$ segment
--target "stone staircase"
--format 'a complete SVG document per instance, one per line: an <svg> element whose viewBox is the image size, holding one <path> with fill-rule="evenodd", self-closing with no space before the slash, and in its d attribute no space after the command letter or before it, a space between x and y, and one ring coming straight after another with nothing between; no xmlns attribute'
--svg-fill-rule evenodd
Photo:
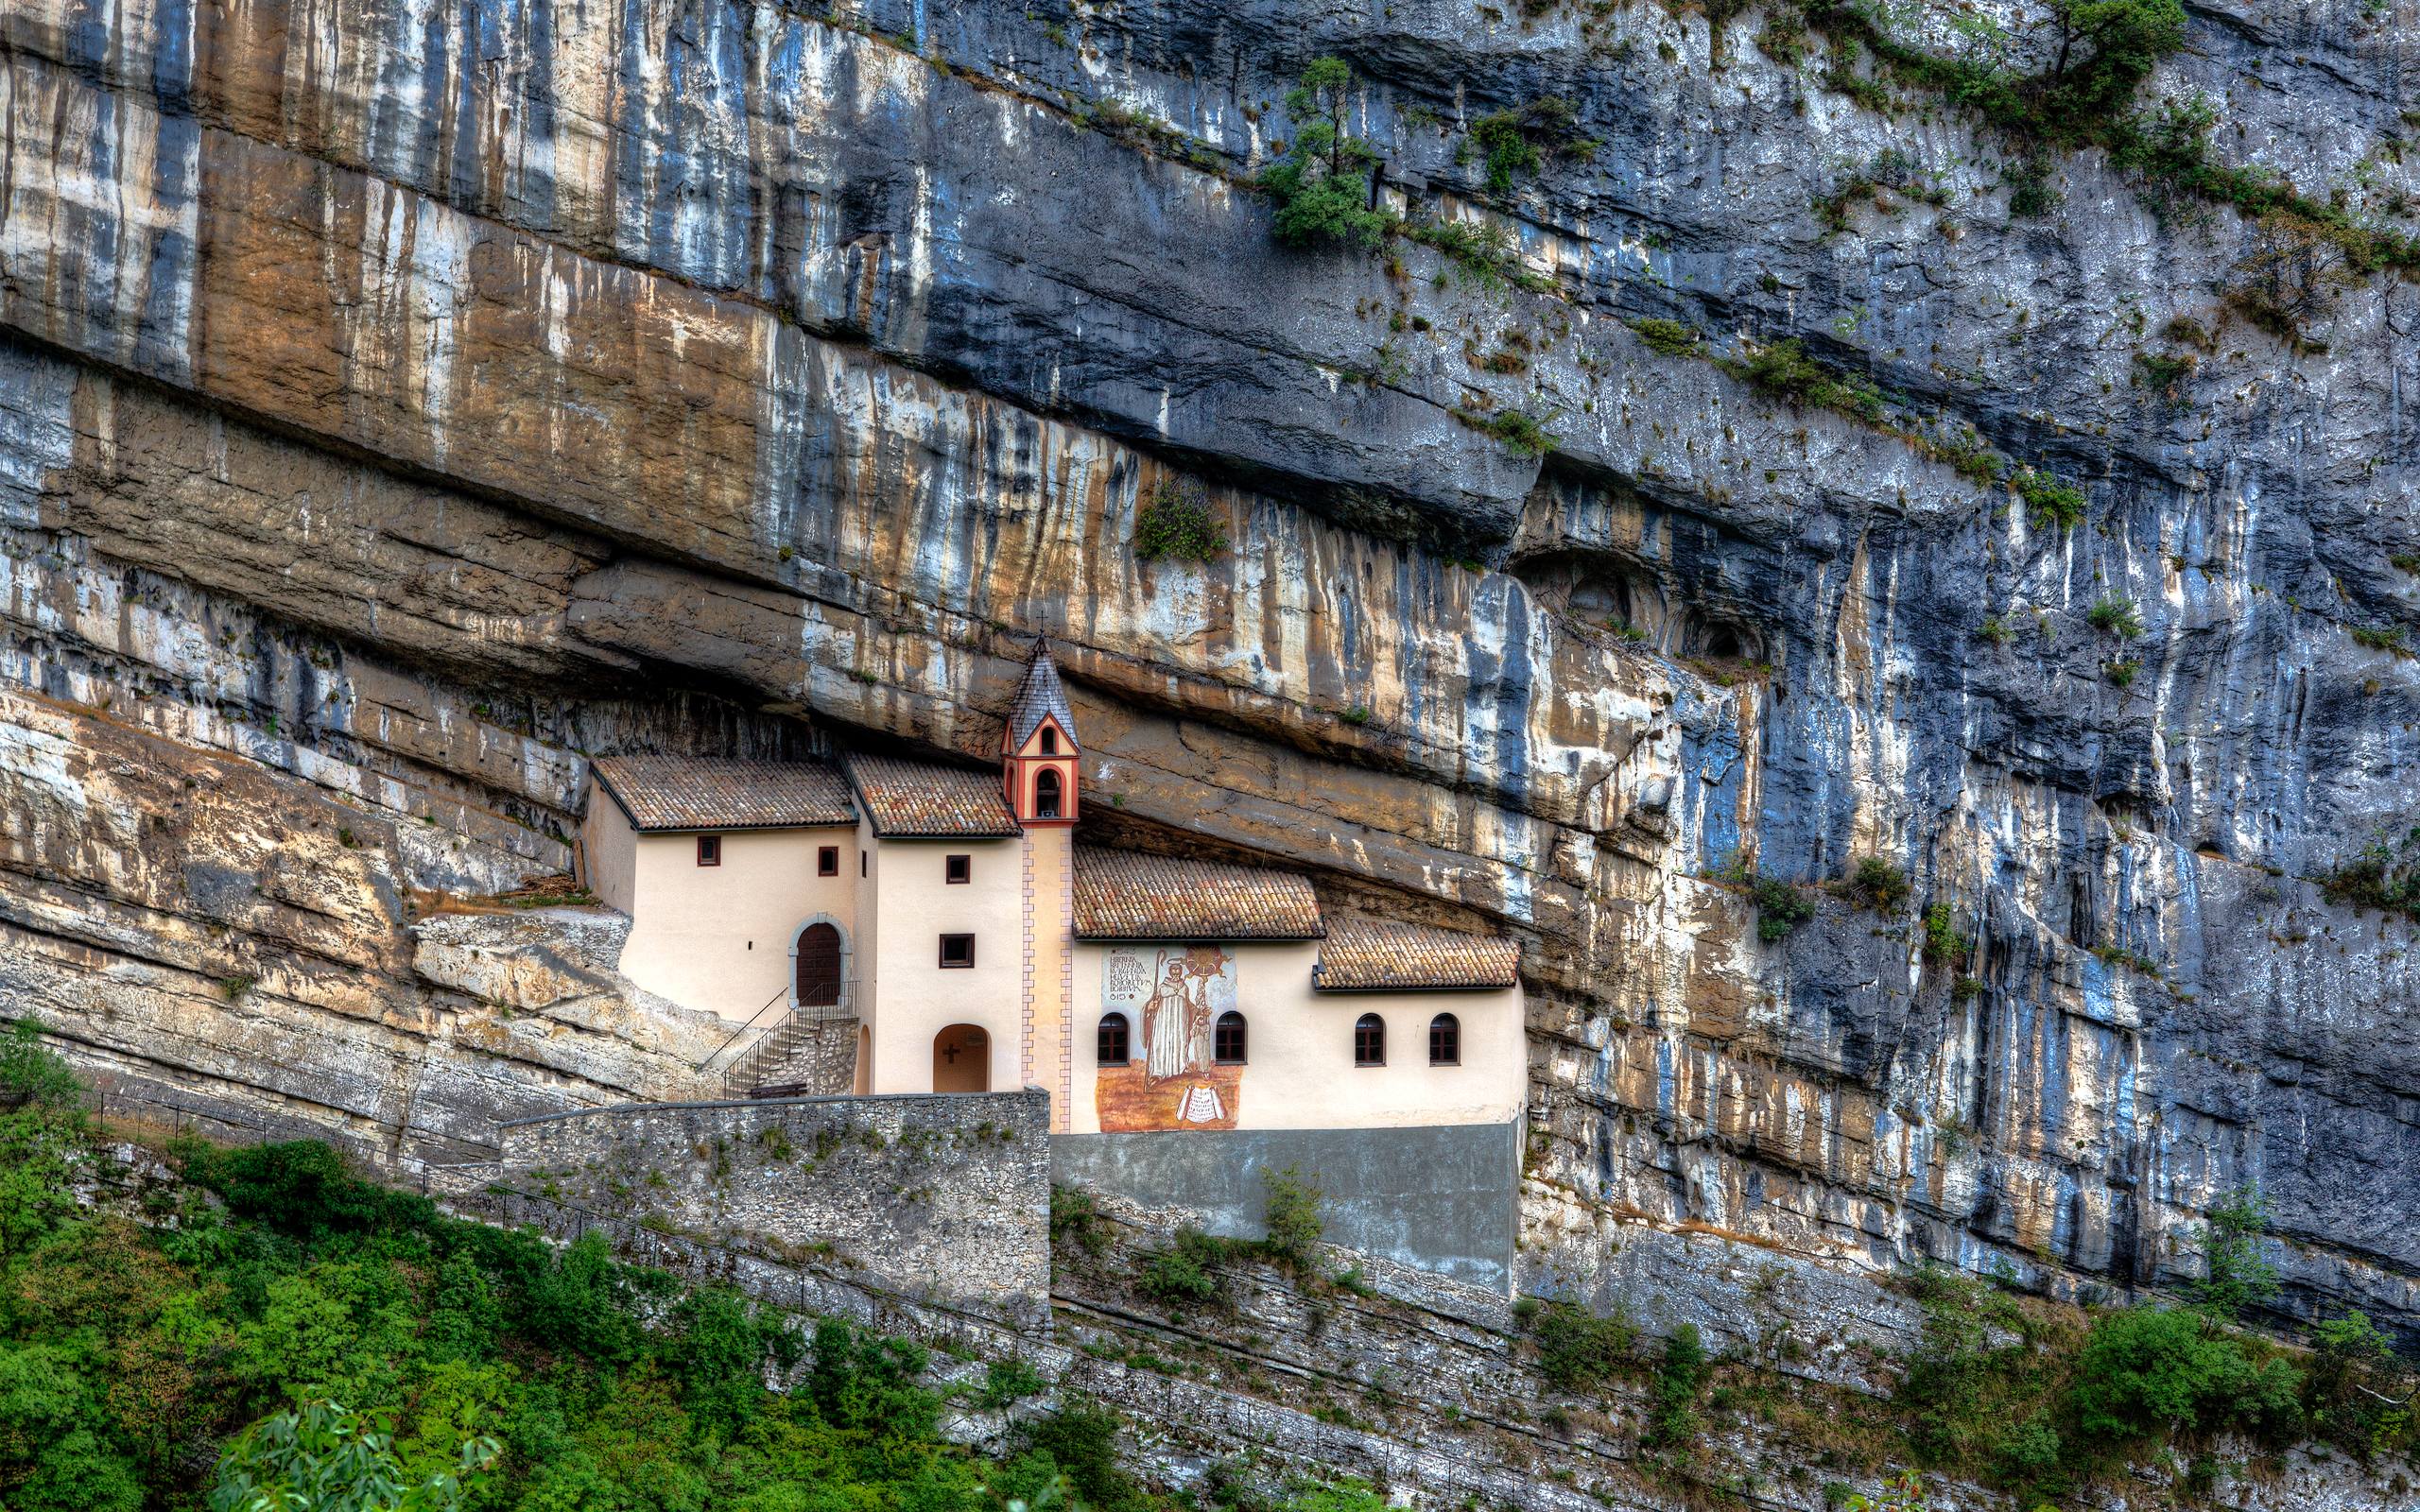
<svg viewBox="0 0 2420 1512"><path fill-rule="evenodd" d="M724 1096L734 1100L848 1094L854 1088L858 1023L853 982L832 984L831 1003L796 1004L787 987L735 1029L695 1070L704 1074L720 1063L718 1074ZM752 1032L757 1036L736 1057L726 1061L723 1057Z"/></svg>
<svg viewBox="0 0 2420 1512"><path fill-rule="evenodd" d="M748 1099L848 1094L854 1085L858 1019L847 1008L804 1008L769 1032L733 1065L725 1079L730 1096Z"/></svg>

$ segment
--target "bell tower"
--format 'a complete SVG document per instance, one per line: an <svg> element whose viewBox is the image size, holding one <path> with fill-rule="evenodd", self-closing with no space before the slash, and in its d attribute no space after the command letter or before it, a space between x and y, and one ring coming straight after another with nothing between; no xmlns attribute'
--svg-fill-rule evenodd
<svg viewBox="0 0 2420 1512"><path fill-rule="evenodd" d="M1070 1130L1075 1055L1073 1002L1073 827L1079 813L1078 782L1080 755L1072 710L1046 643L1038 640L1010 708L1001 745L1005 796L1023 831L1024 1001L1020 1024L1019 1067L1023 1086L1046 1088L1052 1098L1051 1128L1062 1133Z"/></svg>
<svg viewBox="0 0 2420 1512"><path fill-rule="evenodd" d="M1019 822L1026 826L1071 826L1078 817L1078 781L1080 756L1073 715L1060 674L1045 642L1037 642L1004 726L1002 751L1005 795Z"/></svg>

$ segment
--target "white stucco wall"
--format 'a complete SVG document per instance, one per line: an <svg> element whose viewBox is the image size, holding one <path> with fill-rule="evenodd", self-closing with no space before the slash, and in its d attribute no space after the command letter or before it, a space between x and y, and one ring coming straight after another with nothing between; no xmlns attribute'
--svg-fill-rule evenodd
<svg viewBox="0 0 2420 1512"><path fill-rule="evenodd" d="M870 934L873 986L870 1017L874 1050L870 1090L877 1093L932 1091L932 1040L940 1030L952 1023L977 1023L988 1031L991 1090L1012 1091L1019 1087L1020 1016L1023 1004L1023 869L1019 840L872 840L866 917L880 922ZM971 969L941 969L938 964L940 936L946 932L976 935L976 965ZM970 855L973 871L969 885L945 883L945 856Z"/></svg>
<svg viewBox="0 0 2420 1512"><path fill-rule="evenodd" d="M580 881L607 906L628 915L632 913L635 858L635 833L627 816L610 796L591 782L581 824Z"/></svg>
<svg viewBox="0 0 2420 1512"><path fill-rule="evenodd" d="M1236 960L1237 1009L1248 1021L1248 1060L1241 1073L1235 1126L1246 1129L1392 1127L1499 1123L1520 1116L1527 1090L1527 1050L1521 990L1369 993L1314 992L1310 978L1317 944L1226 944ZM1074 965L1074 1068L1069 1124L1076 1132L1098 1131L1095 1078L1098 1026L1103 1015L1100 975L1109 946L1078 941ZM1381 1067L1356 1067L1352 1029L1360 1016L1374 1011L1388 1025L1388 1063ZM1453 1012L1461 1022L1461 1064L1432 1067L1427 1058L1429 1022L1440 1012ZM1130 1013L1131 1055L1143 1057L1143 1025Z"/></svg>
<svg viewBox="0 0 2420 1512"><path fill-rule="evenodd" d="M631 898L626 907L634 921L620 968L634 983L685 1006L712 1011L742 1022L791 988L794 937L807 922L822 915L840 926L850 952L846 971L862 979L865 965L856 946L857 892L855 832L846 826L811 829L721 832L721 865L697 866L697 835L689 832L636 835ZM818 849L832 844L841 850L841 876L817 876ZM592 800L612 806L601 793Z"/></svg>

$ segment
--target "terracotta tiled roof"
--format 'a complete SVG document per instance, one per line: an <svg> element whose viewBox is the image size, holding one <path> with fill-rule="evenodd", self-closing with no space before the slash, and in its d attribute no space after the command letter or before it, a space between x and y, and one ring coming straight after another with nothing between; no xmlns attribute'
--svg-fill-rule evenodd
<svg viewBox="0 0 2420 1512"><path fill-rule="evenodd" d="M1075 934L1083 938L1187 940L1253 939L1292 940L1318 938L1324 931L1316 899L1304 877L1284 871L1084 847L1076 850L1073 909Z"/></svg>
<svg viewBox="0 0 2420 1512"><path fill-rule="evenodd" d="M653 755L630 755L595 759L591 769L641 832L853 825L857 816L840 774L823 764Z"/></svg>
<svg viewBox="0 0 2420 1512"><path fill-rule="evenodd" d="M1013 701L1005 732L1006 747L1011 752L1021 748L1046 716L1054 717L1070 743L1077 741L1075 722L1061 677L1045 643L1038 642Z"/></svg>
<svg viewBox="0 0 2420 1512"><path fill-rule="evenodd" d="M889 838L1011 837L1022 833L996 774L893 757L853 755L846 762L850 781L878 836Z"/></svg>
<svg viewBox="0 0 2420 1512"><path fill-rule="evenodd" d="M1417 925L1341 919L1321 947L1313 979L1315 988L1325 990L1416 989L1428 988L1499 989L1518 985L1519 945L1512 940Z"/></svg>

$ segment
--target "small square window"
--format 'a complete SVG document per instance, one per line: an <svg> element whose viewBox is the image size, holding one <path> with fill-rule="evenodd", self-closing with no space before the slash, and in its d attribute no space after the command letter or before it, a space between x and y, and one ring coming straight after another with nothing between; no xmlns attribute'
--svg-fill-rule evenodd
<svg viewBox="0 0 2420 1512"><path fill-rule="evenodd" d="M818 875L823 877L838 877L840 871L839 848L836 846L827 846L819 848L818 860Z"/></svg>
<svg viewBox="0 0 2420 1512"><path fill-rule="evenodd" d="M720 865L720 836L712 834L701 834L697 837L697 864L700 867L714 867Z"/></svg>
<svg viewBox="0 0 2420 1512"><path fill-rule="evenodd" d="M940 936L939 965L942 969L971 969L975 964L975 936L971 934L944 934Z"/></svg>
<svg viewBox="0 0 2420 1512"><path fill-rule="evenodd" d="M963 885L971 883L971 856L966 854L950 854L945 857L945 883L951 885Z"/></svg>

